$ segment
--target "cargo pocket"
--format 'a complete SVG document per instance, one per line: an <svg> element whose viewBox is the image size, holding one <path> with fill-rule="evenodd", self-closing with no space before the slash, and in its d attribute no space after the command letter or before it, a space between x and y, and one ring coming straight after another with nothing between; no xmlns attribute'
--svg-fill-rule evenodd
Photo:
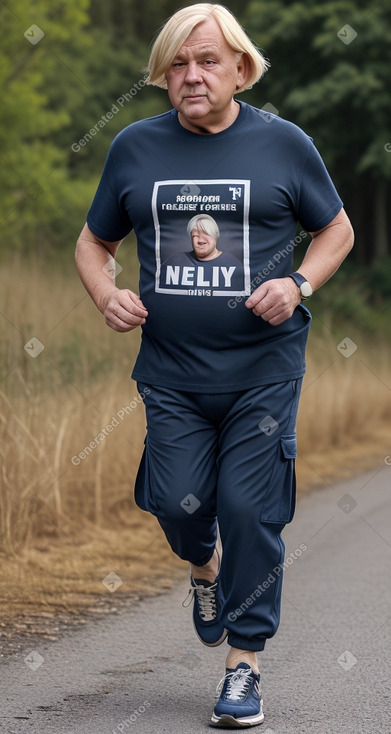
<svg viewBox="0 0 391 734"><path fill-rule="evenodd" d="M275 463L269 483L262 505L260 518L261 522L280 523L289 523L292 519L294 514L296 497L295 460L297 455L296 434L287 434L281 436L276 455Z"/></svg>

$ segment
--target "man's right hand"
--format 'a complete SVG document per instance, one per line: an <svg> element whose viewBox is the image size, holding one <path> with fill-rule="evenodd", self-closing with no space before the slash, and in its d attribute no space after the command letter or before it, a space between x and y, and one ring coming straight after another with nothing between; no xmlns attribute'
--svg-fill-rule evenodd
<svg viewBox="0 0 391 734"><path fill-rule="evenodd" d="M148 313L141 300L137 294L127 289L118 289L109 274L108 268L110 264L110 271L115 272L115 264L114 259L122 240L111 242L98 238L85 223L77 242L75 257L77 269L83 283L96 306L104 316L107 326L118 332L128 332L145 323Z"/></svg>
<svg viewBox="0 0 391 734"><path fill-rule="evenodd" d="M107 325L117 332L128 332L145 323L148 313L141 300L136 294L127 289L116 289L109 294L105 304L103 303L101 309Z"/></svg>

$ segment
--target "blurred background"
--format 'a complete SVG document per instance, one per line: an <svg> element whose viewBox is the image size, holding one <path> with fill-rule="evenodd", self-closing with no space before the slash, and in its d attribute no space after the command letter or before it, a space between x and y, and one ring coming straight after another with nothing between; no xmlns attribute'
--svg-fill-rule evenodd
<svg viewBox="0 0 391 734"><path fill-rule="evenodd" d="M151 41L165 19L181 6L172 0L66 0L10 0L0 4L1 45L0 72L2 87L0 118L0 273L1 295L0 451L1 469L0 510L3 626L13 620L22 632L40 615L97 606L97 598L112 590L104 580L114 570L121 582L117 593L153 593L170 584L175 575L187 572L186 565L173 557L155 519L134 507L133 482L143 446L146 419L130 374L138 348L140 333L116 334L107 328L79 281L73 262L74 247L96 188L109 146L114 136L129 123L170 109L166 91L144 85L144 79ZM391 291L391 6L378 0L326 0L321 4L308 0L232 0L226 3L272 64L264 79L239 99L271 110L301 126L314 140L332 176L356 231L356 246L340 270L311 300L313 324L308 351L308 365L299 417L299 493L391 460L391 372L390 319ZM134 236L129 235L119 249L117 285L137 290L138 274ZM296 254L299 262L305 251L305 242Z"/></svg>

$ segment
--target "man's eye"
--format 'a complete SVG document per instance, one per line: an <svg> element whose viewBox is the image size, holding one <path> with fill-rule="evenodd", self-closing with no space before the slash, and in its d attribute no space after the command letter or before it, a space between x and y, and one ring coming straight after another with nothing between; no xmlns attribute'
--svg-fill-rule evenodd
<svg viewBox="0 0 391 734"><path fill-rule="evenodd" d="M173 62L173 67L180 67L184 65L184 63L182 62L175 62L174 64Z"/></svg>
<svg viewBox="0 0 391 734"><path fill-rule="evenodd" d="M208 59L204 61L204 64L208 65L212 65L215 64L215 61Z"/></svg>

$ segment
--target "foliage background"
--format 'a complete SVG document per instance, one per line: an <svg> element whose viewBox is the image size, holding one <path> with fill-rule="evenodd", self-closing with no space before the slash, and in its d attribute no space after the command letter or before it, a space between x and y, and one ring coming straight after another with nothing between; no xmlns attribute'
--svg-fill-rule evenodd
<svg viewBox="0 0 391 734"><path fill-rule="evenodd" d="M101 581L114 567L124 581L120 593L140 588L147 594L152 575L172 574L177 563L153 517L139 511L131 501L131 488L142 450L145 427L143 406L139 406L104 443L77 467L71 462L124 405L130 404L137 393L128 376L138 348L139 332L121 336L108 329L83 288L73 266L73 249L95 191L111 139L130 122L166 111L170 105L165 91L145 86L121 106L117 101L143 80L151 41L164 20L180 6L171 0L0 0L0 80L2 87L0 120L0 538L2 617L7 619L32 609L76 608L85 596L106 593ZM391 158L391 9L387 0L297 0L230 0L226 2L273 65L263 80L240 98L262 108L267 102L313 137L341 194L356 232L356 246L335 277L312 298L313 327L299 420L299 486L326 486L338 476L383 462L389 447L391 403L390 297L391 293L390 198ZM118 286L137 290L138 271L132 234L120 247ZM336 347L348 335L358 348L347 360ZM347 45L336 35L348 23L358 35ZM24 35L34 23L45 35L34 46ZM45 349L33 360L25 347L34 336Z"/></svg>

